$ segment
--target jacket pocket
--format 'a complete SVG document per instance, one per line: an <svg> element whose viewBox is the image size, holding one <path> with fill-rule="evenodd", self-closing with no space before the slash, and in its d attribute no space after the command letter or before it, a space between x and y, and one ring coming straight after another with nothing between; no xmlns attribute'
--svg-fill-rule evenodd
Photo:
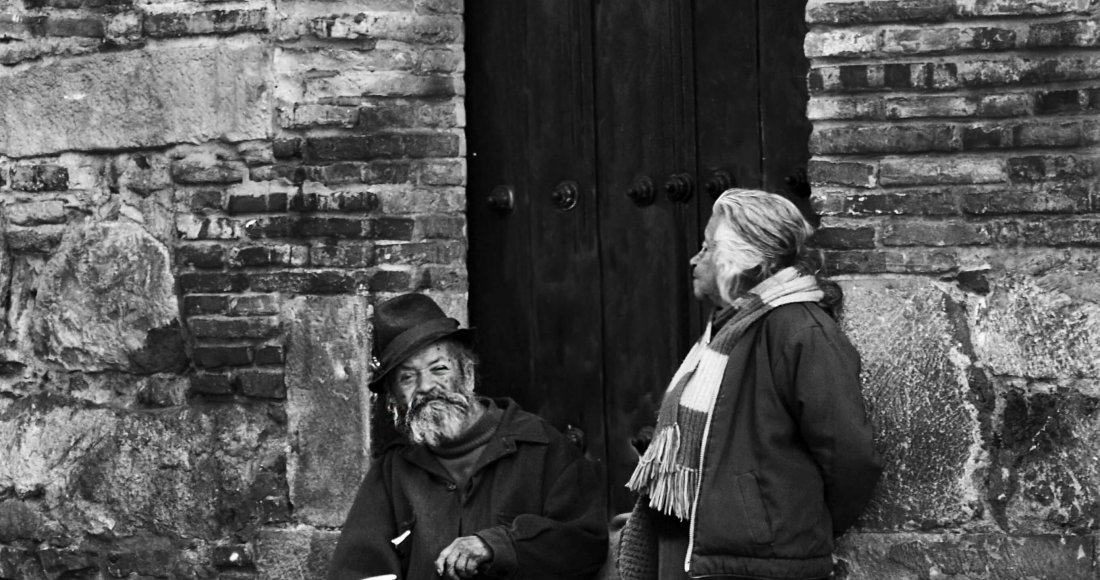
<svg viewBox="0 0 1100 580"><path fill-rule="evenodd" d="M738 493L743 512L744 522L750 533L752 541L759 544L768 544L773 541L774 535L768 513L764 505L755 474L751 472L735 477L736 492Z"/></svg>

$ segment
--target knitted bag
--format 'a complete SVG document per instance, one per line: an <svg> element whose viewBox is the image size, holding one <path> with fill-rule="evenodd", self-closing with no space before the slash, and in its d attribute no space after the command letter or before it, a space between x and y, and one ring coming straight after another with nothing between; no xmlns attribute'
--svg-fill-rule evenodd
<svg viewBox="0 0 1100 580"><path fill-rule="evenodd" d="M617 559L617 565L620 577L624 580L657 580L658 572L658 543L653 513L644 497L640 496L634 506L627 522L620 532Z"/></svg>

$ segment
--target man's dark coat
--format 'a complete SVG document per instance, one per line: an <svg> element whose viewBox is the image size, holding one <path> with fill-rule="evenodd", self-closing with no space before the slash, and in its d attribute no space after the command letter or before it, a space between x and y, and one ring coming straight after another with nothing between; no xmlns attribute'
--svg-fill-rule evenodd
<svg viewBox="0 0 1100 580"><path fill-rule="evenodd" d="M457 537L477 535L493 549L494 559L481 576L501 578L584 578L601 568L607 553L607 519L603 487L592 464L555 429L536 416L521 410L511 399L497 400L504 410L500 426L483 451L468 482L461 489L426 447L399 441L391 444L369 469L343 528L329 575L330 580L356 580L391 573L403 580L439 580L433 564L440 552Z"/></svg>

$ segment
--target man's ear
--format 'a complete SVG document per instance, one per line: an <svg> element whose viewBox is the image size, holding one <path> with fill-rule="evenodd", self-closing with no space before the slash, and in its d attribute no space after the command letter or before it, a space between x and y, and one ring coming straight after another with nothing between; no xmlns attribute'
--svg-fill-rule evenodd
<svg viewBox="0 0 1100 580"><path fill-rule="evenodd" d="M475 375L476 365L472 360L467 359L462 364L462 368L464 383L467 392L472 393L474 392L476 380L476 373Z"/></svg>

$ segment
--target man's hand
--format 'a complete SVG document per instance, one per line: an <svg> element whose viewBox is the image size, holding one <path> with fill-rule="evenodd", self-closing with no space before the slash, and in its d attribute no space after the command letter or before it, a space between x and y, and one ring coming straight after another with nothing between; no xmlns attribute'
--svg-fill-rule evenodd
<svg viewBox="0 0 1100 580"><path fill-rule="evenodd" d="M435 565L437 573L448 580L457 580L471 578L477 573L479 566L491 562L493 555L491 548L482 540L476 536L459 537L443 550L435 561Z"/></svg>

